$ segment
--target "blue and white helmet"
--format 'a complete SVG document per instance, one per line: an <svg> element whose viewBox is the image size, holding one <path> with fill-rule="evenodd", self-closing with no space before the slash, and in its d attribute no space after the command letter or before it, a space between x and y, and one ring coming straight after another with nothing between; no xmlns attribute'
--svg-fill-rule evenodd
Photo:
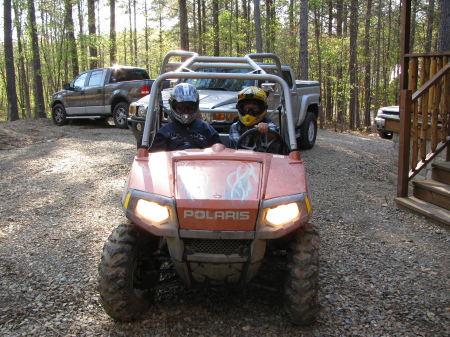
<svg viewBox="0 0 450 337"><path fill-rule="evenodd" d="M180 83L173 88L170 94L169 103L173 117L181 123L187 125L193 122L196 117L197 112L199 107L199 95L196 88L192 85L187 83ZM190 105L190 109L177 110L177 105L184 102L192 102L192 105Z"/></svg>

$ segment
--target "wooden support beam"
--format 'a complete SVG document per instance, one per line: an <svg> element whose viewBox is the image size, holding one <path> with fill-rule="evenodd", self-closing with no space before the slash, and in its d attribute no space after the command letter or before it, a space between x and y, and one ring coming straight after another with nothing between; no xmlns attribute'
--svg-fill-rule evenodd
<svg viewBox="0 0 450 337"><path fill-rule="evenodd" d="M410 139L411 122L412 104L412 90L402 90L400 100L400 122L399 145L398 171L397 186L397 197L408 197L408 187L409 165Z"/></svg>

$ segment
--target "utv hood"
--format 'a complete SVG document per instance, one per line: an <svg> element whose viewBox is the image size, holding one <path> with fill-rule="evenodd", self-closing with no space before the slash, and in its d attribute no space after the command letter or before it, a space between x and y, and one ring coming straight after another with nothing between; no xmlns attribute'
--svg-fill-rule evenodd
<svg viewBox="0 0 450 337"><path fill-rule="evenodd" d="M186 159L174 162L174 186L180 229L192 229L215 230L225 229L230 230L253 230L259 207L262 185L262 179L263 163L256 161L233 161L221 159L214 160L196 159Z"/></svg>

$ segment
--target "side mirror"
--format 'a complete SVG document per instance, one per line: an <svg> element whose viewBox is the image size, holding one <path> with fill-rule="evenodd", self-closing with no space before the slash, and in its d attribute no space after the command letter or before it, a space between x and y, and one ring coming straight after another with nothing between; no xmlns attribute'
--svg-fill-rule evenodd
<svg viewBox="0 0 450 337"><path fill-rule="evenodd" d="M63 89L66 90L73 90L73 89L70 85L69 83L64 83L63 85Z"/></svg>
<svg viewBox="0 0 450 337"><path fill-rule="evenodd" d="M277 91L277 87L276 83L262 83L261 85L261 89L265 92L268 97L271 92Z"/></svg>

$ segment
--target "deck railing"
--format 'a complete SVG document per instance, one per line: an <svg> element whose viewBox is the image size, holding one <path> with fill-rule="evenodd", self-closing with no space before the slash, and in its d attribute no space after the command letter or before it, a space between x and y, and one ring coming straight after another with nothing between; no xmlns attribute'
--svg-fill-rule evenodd
<svg viewBox="0 0 450 337"><path fill-rule="evenodd" d="M402 57L407 58L403 63L407 68L408 88L401 90L400 107L399 161L398 170L397 197L406 197L408 193L408 182L426 166L442 151L446 149L446 160L450 161L450 62L450 51L441 53L415 54L406 54Z"/></svg>

